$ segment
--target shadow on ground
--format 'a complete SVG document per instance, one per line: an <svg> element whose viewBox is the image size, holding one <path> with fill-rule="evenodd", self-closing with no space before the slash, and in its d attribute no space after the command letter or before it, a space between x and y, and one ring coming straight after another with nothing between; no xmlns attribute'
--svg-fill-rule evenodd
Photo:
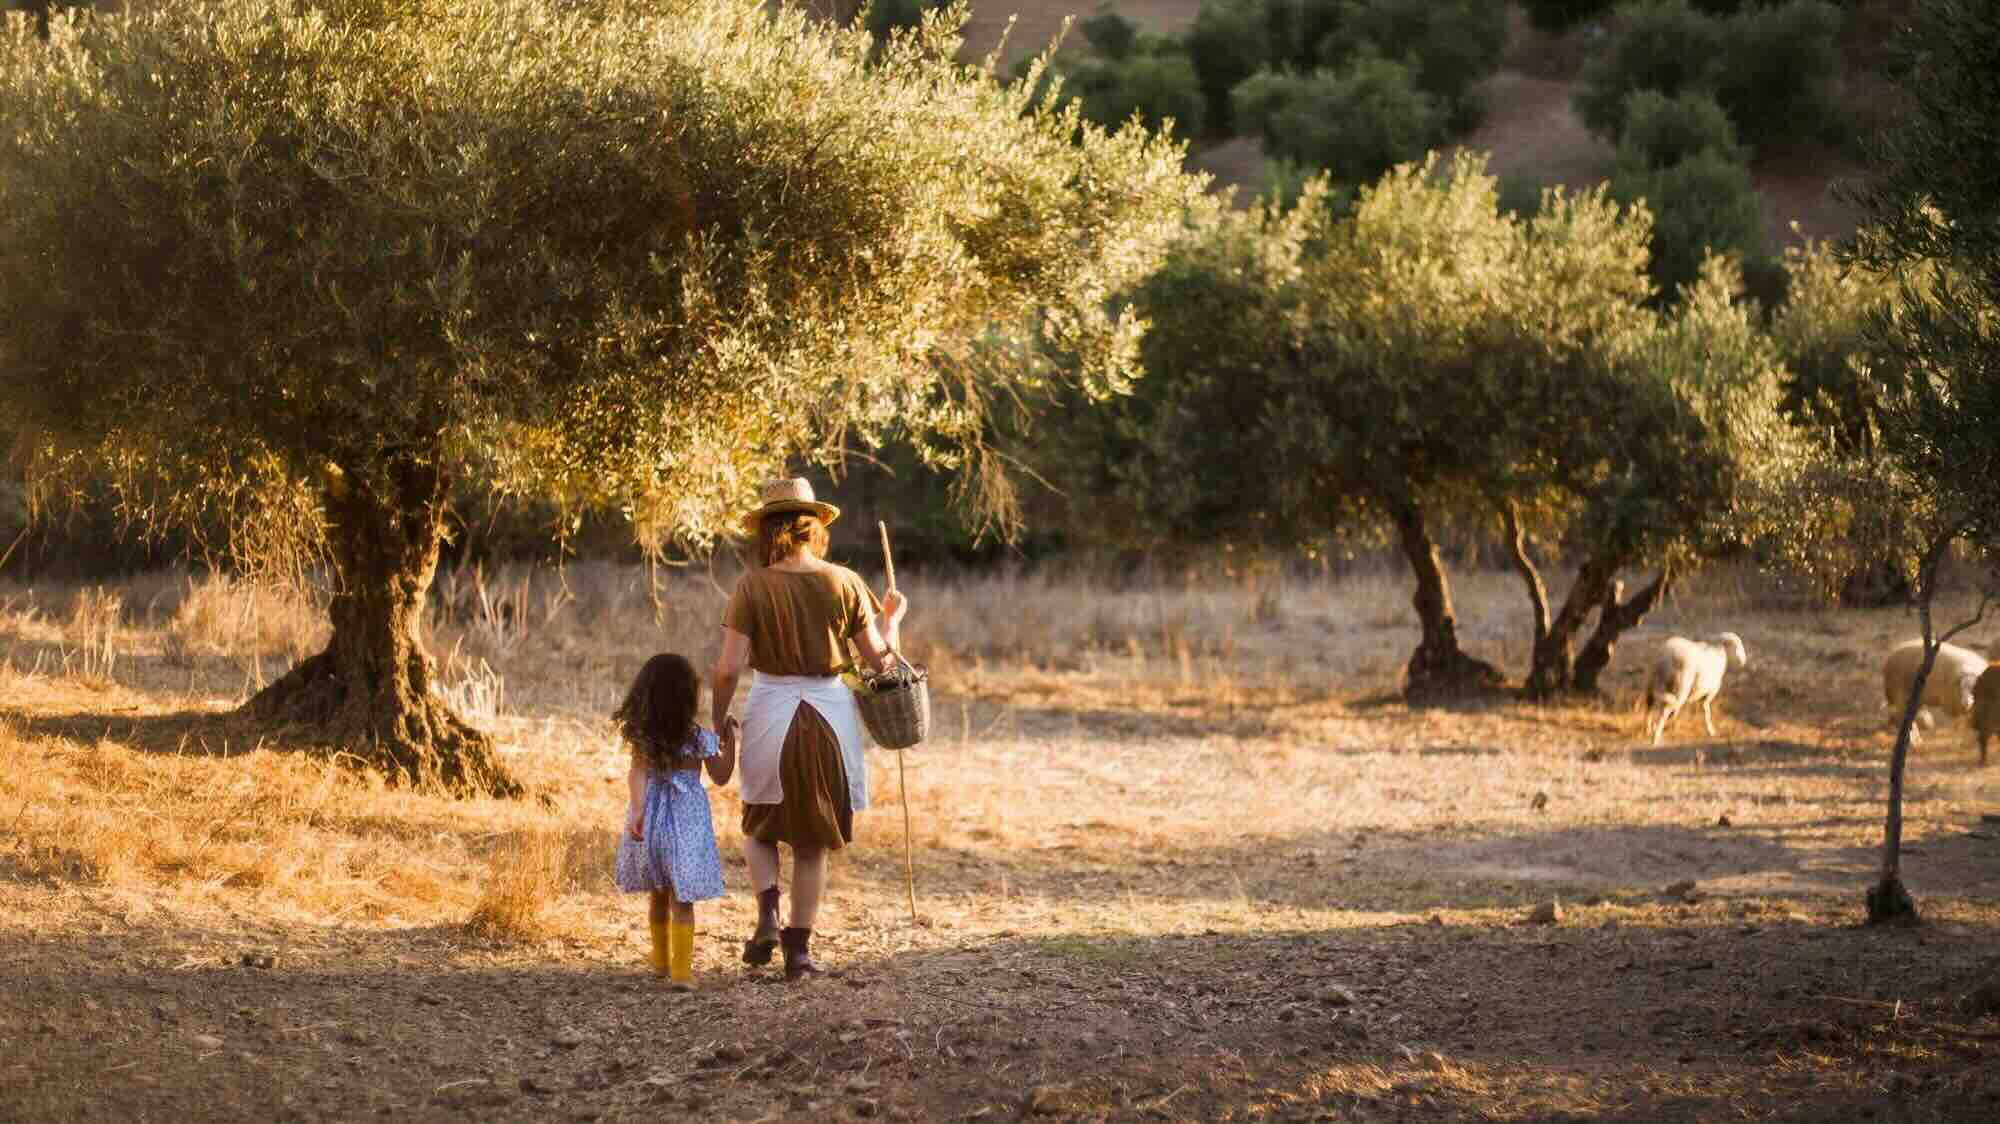
<svg viewBox="0 0 2000 1124"><path fill-rule="evenodd" d="M84 744L108 739L136 752L182 756L228 757L264 749L282 751L304 748L279 739L273 731L235 710L185 709L154 714L122 713L116 706L98 710L63 713L0 714L9 717L21 731L35 737L65 739Z"/></svg>
<svg viewBox="0 0 2000 1124"><path fill-rule="evenodd" d="M1365 832L1343 829L1250 840L1237 847L1133 849L1114 839L1045 845L1026 850L967 844L919 847L913 859L923 891L947 896L1010 893L1047 901L1100 903L1133 894L1149 899L1224 906L1400 912L1527 908L1550 900L1655 899L1664 886L1693 881L1707 896L1748 897L1852 891L1857 901L1880 863L1876 848L1832 845L1812 837L1816 827L1874 824L1874 817L1857 815L1786 829L1745 826L1593 825L1517 831ZM1917 890L2000 897L2000 833L1946 827L1908 845L1912 860L1905 875ZM841 875L893 896L905 879L900 849L893 834L848 851Z"/></svg>
<svg viewBox="0 0 2000 1124"><path fill-rule="evenodd" d="M1277 933L1038 937L907 928L826 936L831 977L795 986L731 962L732 941L706 934L698 949L701 991L676 996L630 964L542 959L531 950L481 944L454 927L377 931L298 927L274 947L251 936L113 921L56 933L0 930L0 961L12 982L0 995L0 1025L29 1046L1 1061L0 1115L19 1120L98 1118L519 1120L704 1118L786 1120L1059 1118L1113 1120L1527 1120L1986 1119L2000 1101L2000 1041L1954 1022L1951 1003L1989 968L1991 928L1952 923L1914 932L1834 929L1785 922L1757 928L1523 928L1411 924Z"/></svg>

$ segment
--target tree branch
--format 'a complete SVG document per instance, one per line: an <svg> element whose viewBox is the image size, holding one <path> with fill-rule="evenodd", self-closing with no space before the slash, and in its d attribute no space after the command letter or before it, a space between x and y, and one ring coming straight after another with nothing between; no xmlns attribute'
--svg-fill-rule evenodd
<svg viewBox="0 0 2000 1124"><path fill-rule="evenodd" d="M1510 560L1526 585L1533 610L1534 641L1539 646L1548 636L1551 625L1550 609L1545 584L1527 552L1527 533L1520 519L1517 502L1509 497L1501 506L1506 543L1509 549Z"/></svg>

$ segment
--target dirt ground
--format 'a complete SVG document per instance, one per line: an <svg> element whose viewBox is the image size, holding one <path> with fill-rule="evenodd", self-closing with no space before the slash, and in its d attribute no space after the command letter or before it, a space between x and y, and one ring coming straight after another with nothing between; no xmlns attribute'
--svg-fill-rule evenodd
<svg viewBox="0 0 2000 1124"><path fill-rule="evenodd" d="M461 802L388 788L257 739L226 715L233 665L171 659L175 625L132 626L109 678L80 677L50 610L0 613L0 1120L1272 1120L1979 1121L2000 1119L2000 1021L1956 1006L2000 961L2000 765L1980 770L1963 730L1940 732L1912 760L1907 876L1927 924L1888 932L1857 925L1877 860L1885 748L1870 652L1911 626L1904 614L1767 611L1719 586L1671 605L1624 649L1606 702L1410 710L1391 689L1408 630L1394 578L1281 591L1184 594L918 586L912 598L937 624L1004 643L1009 619L1062 648L1061 620L1128 643L1077 642L1074 666L929 646L940 675L936 736L906 759L920 922L907 913L896 759L876 750L860 845L841 855L816 943L830 978L793 986L733 959L750 922L729 790L714 796L731 897L699 907L698 993L671 994L643 970L641 907L607 882L623 770L599 731L565 735L604 705L573 682L615 645L647 643L595 627L563 628L493 657L515 700L497 720L508 758L541 799ZM1726 686L1714 739L1688 714L1659 749L1642 744L1630 701L1642 652L1668 630L1700 633L1726 623L1745 633L1754 661ZM537 927L495 935L471 921L528 830L554 833L570 855ZM1497 578L1461 582L1464 628L1476 650L1515 659L1513 589Z"/></svg>

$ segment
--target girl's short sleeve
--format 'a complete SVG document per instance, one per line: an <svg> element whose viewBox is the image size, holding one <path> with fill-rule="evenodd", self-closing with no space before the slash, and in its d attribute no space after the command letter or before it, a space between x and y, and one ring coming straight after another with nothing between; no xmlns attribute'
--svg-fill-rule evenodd
<svg viewBox="0 0 2000 1124"><path fill-rule="evenodd" d="M721 753L719 739L714 731L697 726L691 739L691 750L683 755L686 757L699 760L719 757Z"/></svg>
<svg viewBox="0 0 2000 1124"><path fill-rule="evenodd" d="M853 571L847 570L844 575L842 600L846 618L843 636L850 637L857 635L882 612L879 600L863 579Z"/></svg>

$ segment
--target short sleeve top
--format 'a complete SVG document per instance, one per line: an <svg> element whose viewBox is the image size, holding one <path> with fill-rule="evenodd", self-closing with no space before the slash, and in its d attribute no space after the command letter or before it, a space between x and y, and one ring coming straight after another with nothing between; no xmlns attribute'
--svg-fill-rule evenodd
<svg viewBox="0 0 2000 1124"><path fill-rule="evenodd" d="M878 599L859 576L845 567L829 566L807 571L788 571L768 567L748 572L739 581L725 611L723 625L745 635L750 641L750 667L767 675L832 676L848 666L847 641L862 631L882 610Z"/></svg>
<svg viewBox="0 0 2000 1124"><path fill-rule="evenodd" d="M713 731L697 726L692 729L688 740L671 753L662 753L653 748L659 744L649 739L645 745L633 745L632 752L637 760L656 769L692 768L702 761L720 756L720 744L717 736Z"/></svg>

